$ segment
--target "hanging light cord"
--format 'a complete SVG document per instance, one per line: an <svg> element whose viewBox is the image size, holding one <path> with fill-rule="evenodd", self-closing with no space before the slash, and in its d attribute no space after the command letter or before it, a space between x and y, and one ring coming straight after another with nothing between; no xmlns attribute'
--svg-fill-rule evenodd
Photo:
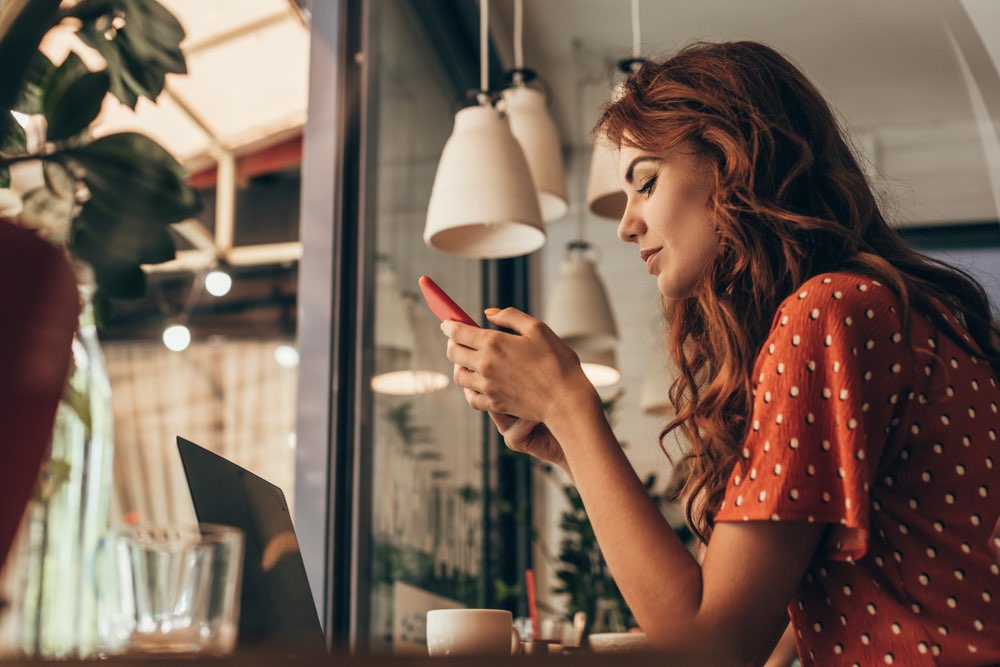
<svg viewBox="0 0 1000 667"><path fill-rule="evenodd" d="M577 170L580 189L581 204L577 218L577 240L584 241L584 231L586 211L586 199L588 172L582 166L582 152L577 150L581 163ZM577 76L576 89L576 110L579 136L585 134L584 111L585 79L582 74ZM572 45L574 53L574 62L580 66L584 61L583 45L580 39L574 39Z"/></svg>
<svg viewBox="0 0 1000 667"><path fill-rule="evenodd" d="M480 96L487 96L489 89L488 62L488 35L489 13L489 0L480 0Z"/></svg>
<svg viewBox="0 0 1000 667"><path fill-rule="evenodd" d="M523 0L515 0L514 7L514 66L517 71L523 69Z"/></svg>
<svg viewBox="0 0 1000 667"><path fill-rule="evenodd" d="M640 0L632 0L631 5L632 50L633 59L637 59L641 57L641 37L640 14Z"/></svg>

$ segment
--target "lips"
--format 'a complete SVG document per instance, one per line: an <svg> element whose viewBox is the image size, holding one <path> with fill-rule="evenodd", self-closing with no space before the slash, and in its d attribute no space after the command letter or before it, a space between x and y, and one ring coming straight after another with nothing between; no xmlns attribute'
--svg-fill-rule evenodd
<svg viewBox="0 0 1000 667"><path fill-rule="evenodd" d="M648 272L653 273L654 266L655 264L655 260L662 248L651 248L647 249L640 250L640 258L646 263Z"/></svg>

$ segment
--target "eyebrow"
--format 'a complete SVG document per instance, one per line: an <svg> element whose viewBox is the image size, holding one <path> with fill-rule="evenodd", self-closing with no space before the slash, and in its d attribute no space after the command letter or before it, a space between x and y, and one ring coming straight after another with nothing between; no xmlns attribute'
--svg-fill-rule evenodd
<svg viewBox="0 0 1000 667"><path fill-rule="evenodd" d="M634 170L639 163L646 161L659 161L661 158L649 155L639 156L633 159L629 165L625 174L625 181L630 184L632 183Z"/></svg>

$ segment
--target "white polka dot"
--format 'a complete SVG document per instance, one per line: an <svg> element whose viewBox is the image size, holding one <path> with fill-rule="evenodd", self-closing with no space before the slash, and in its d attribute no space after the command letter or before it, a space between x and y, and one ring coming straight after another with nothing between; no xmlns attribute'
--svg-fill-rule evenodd
<svg viewBox="0 0 1000 667"><path fill-rule="evenodd" d="M832 345L832 336L830 335L826 335L824 339L824 345L828 347Z"/></svg>
<svg viewBox="0 0 1000 667"><path fill-rule="evenodd" d="M963 570L961 569L955 569L954 574L955 578L960 581L964 580L965 575Z"/></svg>
<svg viewBox="0 0 1000 667"><path fill-rule="evenodd" d="M870 309L867 309L865 313L866 318L871 319L874 317L874 311Z"/></svg>
<svg viewBox="0 0 1000 667"><path fill-rule="evenodd" d="M831 496L829 492L823 492L822 497L822 502L827 503L831 500Z"/></svg>
<svg viewBox="0 0 1000 667"><path fill-rule="evenodd" d="M806 416L806 423L811 424L815 422L815 417L814 413L810 412L808 412Z"/></svg>
<svg viewBox="0 0 1000 667"><path fill-rule="evenodd" d="M806 365L807 369L811 372L814 372L816 368L816 364L815 361L811 360L809 361L808 361Z"/></svg>
<svg viewBox="0 0 1000 667"><path fill-rule="evenodd" d="M764 399L766 403L771 401L771 395L770 391L766 391L764 395Z"/></svg>
<svg viewBox="0 0 1000 667"><path fill-rule="evenodd" d="M863 291L867 291L868 286L866 285L868 284L859 284L858 286L858 290Z"/></svg>
<svg viewBox="0 0 1000 667"><path fill-rule="evenodd" d="M793 346L798 346L801 340L800 336L795 334L792 338L791 342Z"/></svg>
<svg viewBox="0 0 1000 667"><path fill-rule="evenodd" d="M955 468L957 474L960 476L964 475L966 471L965 466L961 464L957 464Z"/></svg>
<svg viewBox="0 0 1000 667"><path fill-rule="evenodd" d="M799 396L799 388L796 386L792 386L789 391L790 396L795 397Z"/></svg>
<svg viewBox="0 0 1000 667"><path fill-rule="evenodd" d="M842 298L843 294L840 290L833 292L833 298L838 300Z"/></svg>
<svg viewBox="0 0 1000 667"><path fill-rule="evenodd" d="M839 361L835 361L833 365L833 371L835 372L839 372L841 368L841 364Z"/></svg>
<svg viewBox="0 0 1000 667"><path fill-rule="evenodd" d="M984 624L982 620L978 619L975 619L973 624L976 630L981 632L984 628Z"/></svg>
<svg viewBox="0 0 1000 667"><path fill-rule="evenodd" d="M758 498L759 502L763 502L766 498L766 492L767 491L763 490L758 494Z"/></svg>
<svg viewBox="0 0 1000 667"><path fill-rule="evenodd" d="M946 601L946 603L948 607L953 609L957 607L957 599L953 596L949 596Z"/></svg>
<svg viewBox="0 0 1000 667"><path fill-rule="evenodd" d="M840 400L846 400L849 395L849 393L847 389L843 389L839 392L839 396Z"/></svg>
<svg viewBox="0 0 1000 667"><path fill-rule="evenodd" d="M831 447L831 443L827 440L823 439L821 443L821 447L823 451L829 451Z"/></svg>
<svg viewBox="0 0 1000 667"><path fill-rule="evenodd" d="M780 362L779 363L776 369L778 374L783 374L785 370L785 364Z"/></svg>
<svg viewBox="0 0 1000 667"><path fill-rule="evenodd" d="M828 399L831 397L832 393L830 389L825 387L822 391L822 395L824 399Z"/></svg>
<svg viewBox="0 0 1000 667"><path fill-rule="evenodd" d="M799 445L799 442L797 438L791 438L789 442L789 447L792 449L797 449Z"/></svg>
<svg viewBox="0 0 1000 667"><path fill-rule="evenodd" d="M771 343L768 348L768 350L769 354L773 355L775 348L775 344L773 343Z"/></svg>
<svg viewBox="0 0 1000 667"><path fill-rule="evenodd" d="M799 293L798 297L799 299L803 299L808 295L808 291L803 291Z"/></svg>
<svg viewBox="0 0 1000 667"><path fill-rule="evenodd" d="M950 423L950 419L948 415L946 414L942 414L940 418L941 421L943 425L949 425Z"/></svg>
<svg viewBox="0 0 1000 667"><path fill-rule="evenodd" d="M848 317L845 317L844 322L846 326L851 326L853 322L853 320L850 316L846 316Z"/></svg>
<svg viewBox="0 0 1000 667"><path fill-rule="evenodd" d="M736 499L735 504L737 506L741 506L743 502L743 497L742 495L738 495Z"/></svg>
<svg viewBox="0 0 1000 667"><path fill-rule="evenodd" d="M899 343L902 339L902 337L900 333L895 333L891 338L892 342L897 343Z"/></svg>
<svg viewBox="0 0 1000 667"><path fill-rule="evenodd" d="M788 315L784 315L781 319L780 321L780 325L783 326L787 325L788 319Z"/></svg>
<svg viewBox="0 0 1000 667"><path fill-rule="evenodd" d="M818 308L814 308L810 313L810 318L814 320L818 318L820 314L820 312Z"/></svg>
<svg viewBox="0 0 1000 667"><path fill-rule="evenodd" d="M901 365L898 363L894 363L890 368L891 372L895 374L896 374L900 373L901 369Z"/></svg>
<svg viewBox="0 0 1000 667"><path fill-rule="evenodd" d="M749 479L754 481L757 477L757 470L754 466L754 468L751 468L749 475Z"/></svg>
<svg viewBox="0 0 1000 667"><path fill-rule="evenodd" d="M867 633L863 633L860 638L863 645L870 645L870 635Z"/></svg>
<svg viewBox="0 0 1000 667"><path fill-rule="evenodd" d="M812 464L808 464L806 469L807 475L811 477L815 475L815 468Z"/></svg>
<svg viewBox="0 0 1000 667"><path fill-rule="evenodd" d="M774 467L774 474L776 475L780 475L782 470L782 467L780 463L776 463Z"/></svg>
<svg viewBox="0 0 1000 667"><path fill-rule="evenodd" d="M951 493L946 493L945 496L945 502L948 504L954 504L955 500L955 495Z"/></svg>
<svg viewBox="0 0 1000 667"><path fill-rule="evenodd" d="M790 499L795 500L799 498L799 490L794 488L789 491L789 495Z"/></svg>

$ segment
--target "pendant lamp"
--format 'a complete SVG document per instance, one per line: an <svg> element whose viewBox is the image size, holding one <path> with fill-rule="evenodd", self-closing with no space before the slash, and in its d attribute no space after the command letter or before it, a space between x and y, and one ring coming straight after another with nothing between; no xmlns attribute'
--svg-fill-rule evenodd
<svg viewBox="0 0 1000 667"><path fill-rule="evenodd" d="M615 385L621 378L621 374L618 368L615 350L609 349L602 351L582 351L578 353L584 374L595 388L601 388Z"/></svg>
<svg viewBox="0 0 1000 667"><path fill-rule="evenodd" d="M449 384L449 376L445 371L443 357L438 350L433 349L433 343L440 337L435 335L438 328L424 315L425 310L412 293L408 293L403 299L406 313L407 326L413 334L414 347L411 353L401 354L391 348L376 349L376 367L377 373L372 379L372 390L378 393L399 396L425 394L442 389Z"/></svg>
<svg viewBox="0 0 1000 667"><path fill-rule="evenodd" d="M627 198L618 175L618 164L619 152L601 135L596 139L590 167L586 199L589 210L596 215L618 221L624 213ZM641 56L641 40L639 0L632 0L631 15L632 47L632 58L618 62L619 70L628 75L646 62ZM612 101L616 100L624 93L620 81L615 87L612 94Z"/></svg>
<svg viewBox="0 0 1000 667"><path fill-rule="evenodd" d="M513 135L507 118L493 105L488 90L487 54L488 32L488 0L481 0L481 82L477 106L461 109L456 113L453 131L442 152L432 188L423 238L429 247L460 256L483 259L506 258L527 254L541 247L546 242L539 201L524 152Z"/></svg>
<svg viewBox="0 0 1000 667"><path fill-rule="evenodd" d="M639 401L641 410L648 415L658 417L668 417L674 415L674 408L669 396L669 388L673 381L673 374L664 349L664 341L661 335L654 348L651 352L654 358L652 362L646 365L646 371L640 389Z"/></svg>
<svg viewBox="0 0 1000 667"><path fill-rule="evenodd" d="M613 349L618 339L618 331L605 286L598 273L594 259L589 251L590 245L584 241L574 241L569 244L547 304L545 320L555 333L579 354L587 352L604 352Z"/></svg>
<svg viewBox="0 0 1000 667"><path fill-rule="evenodd" d="M435 363L429 351L426 330L429 325L416 319L417 314L412 306L413 298L401 295L396 275L385 260L378 262L376 273L375 375L371 379L372 390L378 393L393 395L411 395L425 393L446 387L450 380Z"/></svg>
<svg viewBox="0 0 1000 667"><path fill-rule="evenodd" d="M621 219L625 209L627 198L618 175L619 153L604 136L600 136L595 141L590 167L587 188L586 200L588 208L595 215L617 221Z"/></svg>
<svg viewBox="0 0 1000 667"><path fill-rule="evenodd" d="M564 174L561 143L558 131L549 111L545 95L541 90L527 86L538 77L535 72L523 67L522 31L523 19L523 0L514 0L514 52L515 68L507 73L513 85L501 91L503 109L508 118L512 132L524 152L538 197L543 221L549 222L563 217L568 211L568 201Z"/></svg>

